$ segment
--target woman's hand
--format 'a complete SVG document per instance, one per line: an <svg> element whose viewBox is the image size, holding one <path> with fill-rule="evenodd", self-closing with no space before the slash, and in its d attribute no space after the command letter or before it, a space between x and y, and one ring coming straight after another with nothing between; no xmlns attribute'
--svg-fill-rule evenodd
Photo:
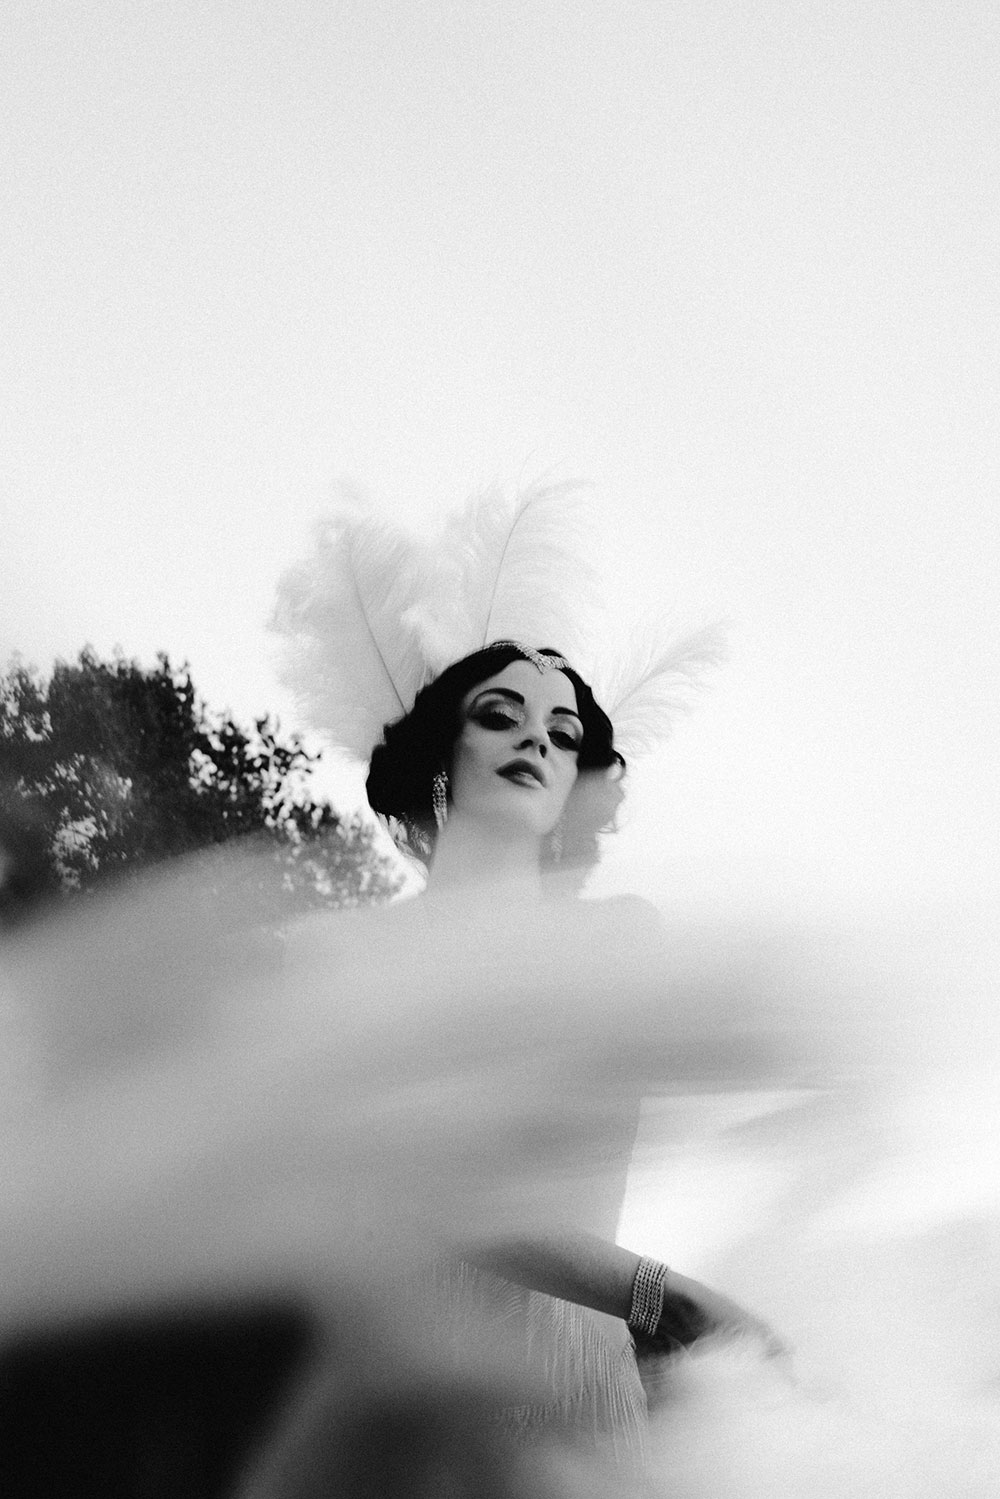
<svg viewBox="0 0 1000 1499"><path fill-rule="evenodd" d="M790 1350L769 1325L735 1301L695 1280L670 1270L666 1281L663 1310L655 1333L651 1335L633 1334L640 1354L669 1353L688 1346L701 1337L714 1332L727 1333L753 1338L760 1342L765 1357L774 1358L788 1356Z"/></svg>

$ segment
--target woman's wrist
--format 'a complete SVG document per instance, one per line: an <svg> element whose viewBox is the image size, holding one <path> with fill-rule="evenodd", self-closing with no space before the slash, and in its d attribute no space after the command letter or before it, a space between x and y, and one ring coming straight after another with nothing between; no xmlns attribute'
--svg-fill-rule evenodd
<svg viewBox="0 0 1000 1499"><path fill-rule="evenodd" d="M668 1267L662 1262L643 1256L639 1260L632 1286L631 1303L627 1321L630 1330L651 1338L656 1332L661 1320L666 1292Z"/></svg>

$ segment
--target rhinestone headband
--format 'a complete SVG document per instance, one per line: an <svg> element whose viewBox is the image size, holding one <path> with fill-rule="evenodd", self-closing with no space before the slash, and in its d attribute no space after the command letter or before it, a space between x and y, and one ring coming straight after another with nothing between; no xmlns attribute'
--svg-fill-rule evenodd
<svg viewBox="0 0 1000 1499"><path fill-rule="evenodd" d="M532 663L540 673L550 670L563 670L570 664L563 657L556 655L549 655L524 645L520 642L508 639L490 642L489 649L511 648L517 650L522 657Z"/></svg>

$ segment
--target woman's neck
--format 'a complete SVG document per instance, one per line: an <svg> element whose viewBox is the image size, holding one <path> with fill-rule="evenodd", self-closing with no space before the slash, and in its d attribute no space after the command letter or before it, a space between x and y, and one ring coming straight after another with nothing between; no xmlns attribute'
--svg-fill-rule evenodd
<svg viewBox="0 0 1000 1499"><path fill-rule="evenodd" d="M537 838L532 835L504 835L489 826L456 817L448 821L439 833L429 876L428 893L447 894L449 898L463 893L504 903L514 900L537 901L541 893L540 855Z"/></svg>

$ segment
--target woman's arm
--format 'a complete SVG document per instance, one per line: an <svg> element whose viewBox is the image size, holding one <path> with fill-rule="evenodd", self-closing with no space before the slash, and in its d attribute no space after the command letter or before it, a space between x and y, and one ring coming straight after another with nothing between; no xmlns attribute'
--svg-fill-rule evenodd
<svg viewBox="0 0 1000 1499"><path fill-rule="evenodd" d="M516 1284L626 1320L630 1310L633 1284L639 1263L638 1255L593 1235L568 1230L530 1238L514 1237L461 1252L469 1262Z"/></svg>
<svg viewBox="0 0 1000 1499"><path fill-rule="evenodd" d="M633 1310L633 1290L642 1259L638 1254L593 1235L568 1230L543 1236L503 1240L462 1253L468 1261L514 1283L629 1321ZM644 1334L645 1345L665 1349L688 1343L707 1332L723 1329L762 1338L768 1354L786 1351L770 1327L737 1302L665 1266L656 1267L662 1274L663 1306L656 1332Z"/></svg>

